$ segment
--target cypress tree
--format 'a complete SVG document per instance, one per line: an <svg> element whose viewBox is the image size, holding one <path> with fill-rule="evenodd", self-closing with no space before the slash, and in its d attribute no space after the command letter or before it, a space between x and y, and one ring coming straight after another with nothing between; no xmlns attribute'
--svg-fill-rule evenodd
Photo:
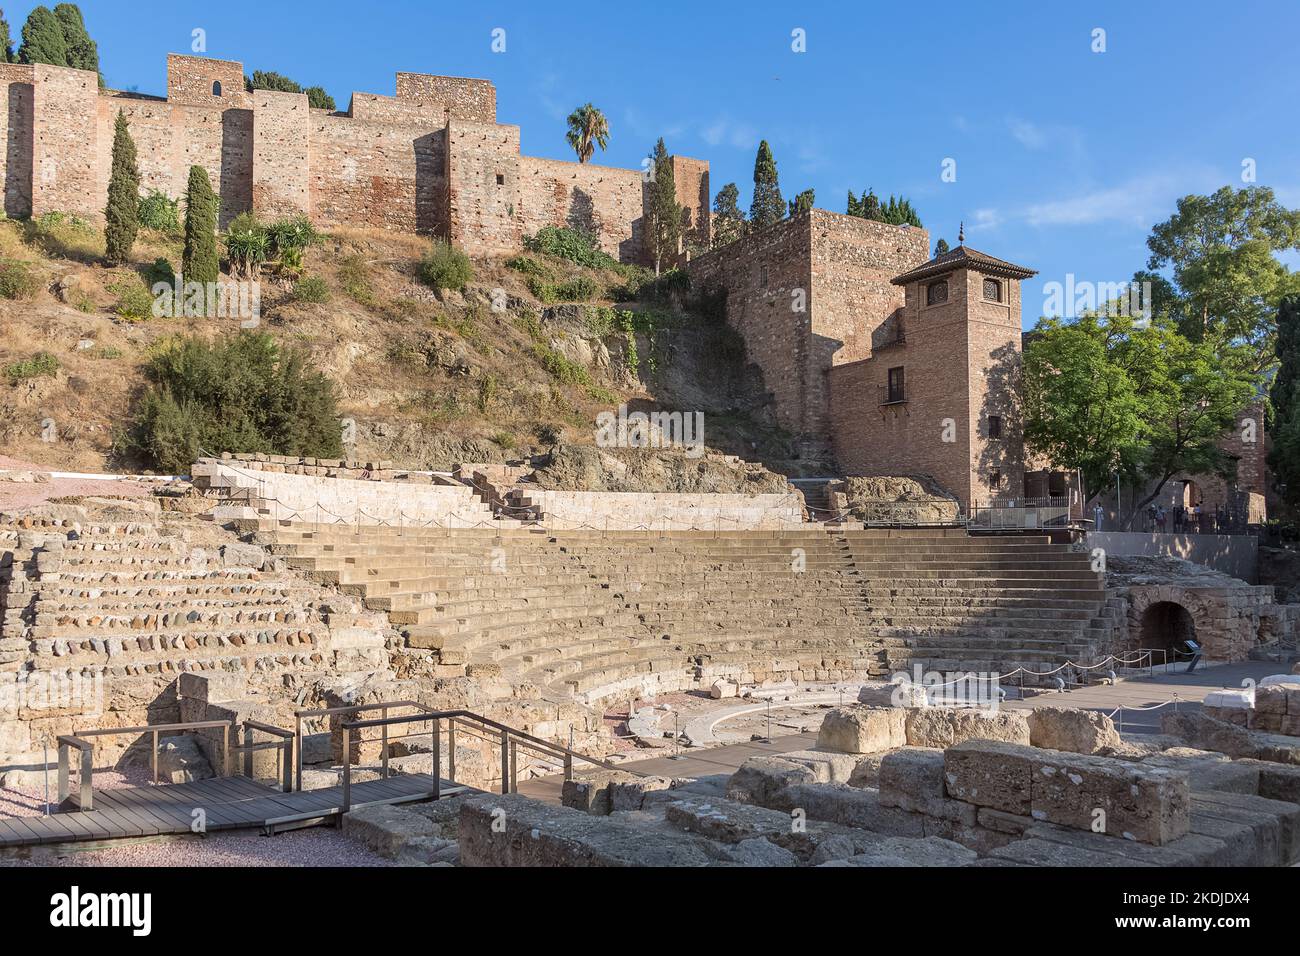
<svg viewBox="0 0 1300 956"><path fill-rule="evenodd" d="M193 165L190 169L185 201L186 209L184 244L182 263L182 277L185 282L217 282L219 275L219 262L216 240L217 197L212 188L207 172L202 166Z"/></svg>
<svg viewBox="0 0 1300 956"><path fill-rule="evenodd" d="M655 262L656 274L660 273L664 259L674 258L678 252L681 233L682 209L676 198L675 178L671 161L662 138L657 143L653 156L653 179L649 186L650 195L649 216L651 251Z"/></svg>
<svg viewBox="0 0 1300 956"><path fill-rule="evenodd" d="M1275 415L1269 463L1280 491L1284 485L1283 500L1293 507L1300 505L1300 295L1284 297L1278 309L1276 351L1278 366L1270 391L1270 399Z"/></svg>
<svg viewBox="0 0 1300 956"><path fill-rule="evenodd" d="M785 215L786 205L779 188L777 169L773 155L767 141L762 140L758 149L754 171L754 186L749 219L755 228L761 228L780 221Z"/></svg>
<svg viewBox="0 0 1300 956"><path fill-rule="evenodd" d="M935 252L934 254L936 258L950 251L949 245L945 239L941 238L936 242Z"/></svg>
<svg viewBox="0 0 1300 956"><path fill-rule="evenodd" d="M66 47L66 65L73 68L98 72L99 68L97 45L91 38L85 26L81 11L74 3L58 3L52 11L59 23Z"/></svg>
<svg viewBox="0 0 1300 956"><path fill-rule="evenodd" d="M11 63L15 61L15 57L12 42L12 38L8 22L4 17L3 9L0 9L0 62Z"/></svg>
<svg viewBox="0 0 1300 956"><path fill-rule="evenodd" d="M68 66L67 47L58 18L46 6L38 6L32 10L22 28L22 43L19 50L19 62L26 64L42 63L58 66Z"/></svg>
<svg viewBox="0 0 1300 956"><path fill-rule="evenodd" d="M107 207L105 211L105 239L106 259L112 266L128 261L138 230L139 182L136 148L129 131L128 121L120 110L115 123Z"/></svg>
<svg viewBox="0 0 1300 956"><path fill-rule="evenodd" d="M789 202L789 216L793 217L799 214L807 212L812 209L815 202L815 189L808 189L796 195L794 199Z"/></svg>
<svg viewBox="0 0 1300 956"><path fill-rule="evenodd" d="M713 207L713 247L718 248L738 239L744 234L746 224L744 214L738 207L739 189L734 182L724 185L715 196Z"/></svg>

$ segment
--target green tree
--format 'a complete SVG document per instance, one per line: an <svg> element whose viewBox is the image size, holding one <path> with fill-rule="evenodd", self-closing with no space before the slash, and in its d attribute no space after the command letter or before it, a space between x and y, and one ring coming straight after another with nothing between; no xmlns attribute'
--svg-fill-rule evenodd
<svg viewBox="0 0 1300 956"><path fill-rule="evenodd" d="M1176 214L1154 227L1148 240L1150 270L1170 268L1173 282L1166 287L1172 299L1167 310L1176 316L1185 335L1195 340L1215 339L1248 343L1253 349L1256 368L1264 368L1273 361L1276 311L1284 295L1300 292L1300 278L1277 259L1275 252L1300 249L1300 210L1289 210L1276 201L1271 188L1256 186L1234 189L1225 185L1210 196L1188 195L1178 201Z"/></svg>
<svg viewBox="0 0 1300 956"><path fill-rule="evenodd" d="M245 86L247 93L258 89L292 93L305 93L310 107L315 108L327 109L332 111L336 109L336 102L320 85L304 89L300 84L288 77L273 71L265 71L255 70L251 76L245 76Z"/></svg>
<svg viewBox="0 0 1300 956"><path fill-rule="evenodd" d="M757 151L753 177L754 184L749 219L753 228L760 229L782 220L786 212L786 204L780 192L777 168L772 152L766 140L762 140Z"/></svg>
<svg viewBox="0 0 1300 956"><path fill-rule="evenodd" d="M1284 501L1293 508L1300 507L1300 296L1286 296L1278 309L1275 349L1277 368L1270 391L1270 401L1273 409L1272 448L1269 455L1269 464Z"/></svg>
<svg viewBox="0 0 1300 956"><path fill-rule="evenodd" d="M99 86L104 87L103 77L99 72L99 61L97 45L87 31L81 11L77 5L69 3L59 3L53 9L54 15L59 22L66 46L67 66L78 69L93 71L99 76Z"/></svg>
<svg viewBox="0 0 1300 956"><path fill-rule="evenodd" d="M663 261L674 259L679 252L683 211L676 197L676 188L672 162L661 136L657 143L653 155L652 179L649 185L648 233L657 276L661 272Z"/></svg>
<svg viewBox="0 0 1300 956"><path fill-rule="evenodd" d="M49 8L42 5L34 8L29 15L22 28L22 41L17 58L21 63L30 64L40 63L59 66L68 66L67 46L60 21Z"/></svg>
<svg viewBox="0 0 1300 956"><path fill-rule="evenodd" d="M190 167L185 203L185 220L182 274L184 280L204 283L215 282L219 276L219 262L216 237L218 199L212 188L207 172L203 167L196 165Z"/></svg>
<svg viewBox="0 0 1300 956"><path fill-rule="evenodd" d="M10 63L15 62L15 56L9 23L5 17L2 9L0 9L0 62Z"/></svg>
<svg viewBox="0 0 1300 956"><path fill-rule="evenodd" d="M130 134L129 125L123 112L119 110L115 124L107 205L105 211L105 258L110 265L117 265L128 261L139 227L139 192L140 178L137 163L136 147Z"/></svg>
<svg viewBox="0 0 1300 956"><path fill-rule="evenodd" d="M949 252L950 248L946 240L941 237L936 243L934 255L936 258Z"/></svg>
<svg viewBox="0 0 1300 956"><path fill-rule="evenodd" d="M138 457L168 473L184 472L202 453L249 452L338 458L342 451L334 383L308 367L306 356L298 350L283 350L268 333L243 330L210 342L200 336L167 340L154 350L144 369L148 383L134 408L129 429L118 442L118 451Z"/></svg>
<svg viewBox="0 0 1300 956"><path fill-rule="evenodd" d="M799 193L794 199L789 201L789 212L790 218L809 211L813 208L815 201L815 190L810 188Z"/></svg>
<svg viewBox="0 0 1300 956"><path fill-rule="evenodd" d="M735 241L744 235L747 225L743 211L738 206L739 193L737 185L733 182L723 186L716 195L713 204L713 247L718 248Z"/></svg>
<svg viewBox="0 0 1300 956"><path fill-rule="evenodd" d="M313 86L304 90L310 107L315 108L333 111L337 109L335 100L321 86Z"/></svg>
<svg viewBox="0 0 1300 956"><path fill-rule="evenodd" d="M1144 509L1177 473L1228 475L1234 465L1218 444L1253 398L1259 379L1242 361L1241 346L1217 347L1205 342L1193 342L1160 320L1138 329L1130 317L1102 318L1089 314L1073 322L1043 318L1028 338L1024 353L1022 393L1025 445L1048 456L1057 467L1081 470L1090 499L1110 486L1116 473L1130 483L1150 487L1147 497L1133 503L1125 525Z"/></svg>
<svg viewBox="0 0 1300 956"><path fill-rule="evenodd" d="M585 163L590 160L597 145L603 150L607 148L609 133L608 123L605 115L590 102L572 111L567 120L568 128L565 139L577 155L580 163Z"/></svg>

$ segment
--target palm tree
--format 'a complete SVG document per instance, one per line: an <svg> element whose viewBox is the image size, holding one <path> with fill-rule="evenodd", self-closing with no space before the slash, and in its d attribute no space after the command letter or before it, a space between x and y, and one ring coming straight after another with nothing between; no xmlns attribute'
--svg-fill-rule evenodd
<svg viewBox="0 0 1300 956"><path fill-rule="evenodd" d="M572 112L567 120L569 129L565 139L577 154L580 163L585 163L591 158L597 145L603 150L607 147L609 132L608 123L603 113L589 103Z"/></svg>

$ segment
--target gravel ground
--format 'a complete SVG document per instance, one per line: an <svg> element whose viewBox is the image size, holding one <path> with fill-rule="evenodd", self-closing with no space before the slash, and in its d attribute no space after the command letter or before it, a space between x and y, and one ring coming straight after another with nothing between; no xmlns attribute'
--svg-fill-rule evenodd
<svg viewBox="0 0 1300 956"><path fill-rule="evenodd" d="M158 482L125 480L55 479L43 483L10 482L0 479L0 509L27 507L54 498L73 496L85 496L106 495L130 497L141 497L150 495L163 484ZM6 456L0 454L0 471L32 471L49 473L50 468Z"/></svg>

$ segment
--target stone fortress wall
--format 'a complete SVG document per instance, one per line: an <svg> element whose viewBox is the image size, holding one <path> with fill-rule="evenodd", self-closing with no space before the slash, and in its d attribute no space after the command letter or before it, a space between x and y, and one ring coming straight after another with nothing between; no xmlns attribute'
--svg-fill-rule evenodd
<svg viewBox="0 0 1300 956"><path fill-rule="evenodd" d="M105 205L115 118L124 112L136 143L143 187L181 197L192 165L204 166L221 197L221 224L250 208L265 218L304 213L321 227L364 226L444 236L473 255L516 251L523 236L547 225L581 226L596 233L604 250L628 262L647 262L642 236L645 188L641 171L521 156L519 127L497 122L495 87L487 80L397 73L395 96L355 92L345 113L310 108L305 94L245 90L242 63L169 54L167 98L99 90L94 73L44 65L0 64L0 126L7 145L0 158L5 214L21 218L59 210L98 219ZM673 157L679 197L687 209L689 242L706 246L710 236L708 162Z"/></svg>

